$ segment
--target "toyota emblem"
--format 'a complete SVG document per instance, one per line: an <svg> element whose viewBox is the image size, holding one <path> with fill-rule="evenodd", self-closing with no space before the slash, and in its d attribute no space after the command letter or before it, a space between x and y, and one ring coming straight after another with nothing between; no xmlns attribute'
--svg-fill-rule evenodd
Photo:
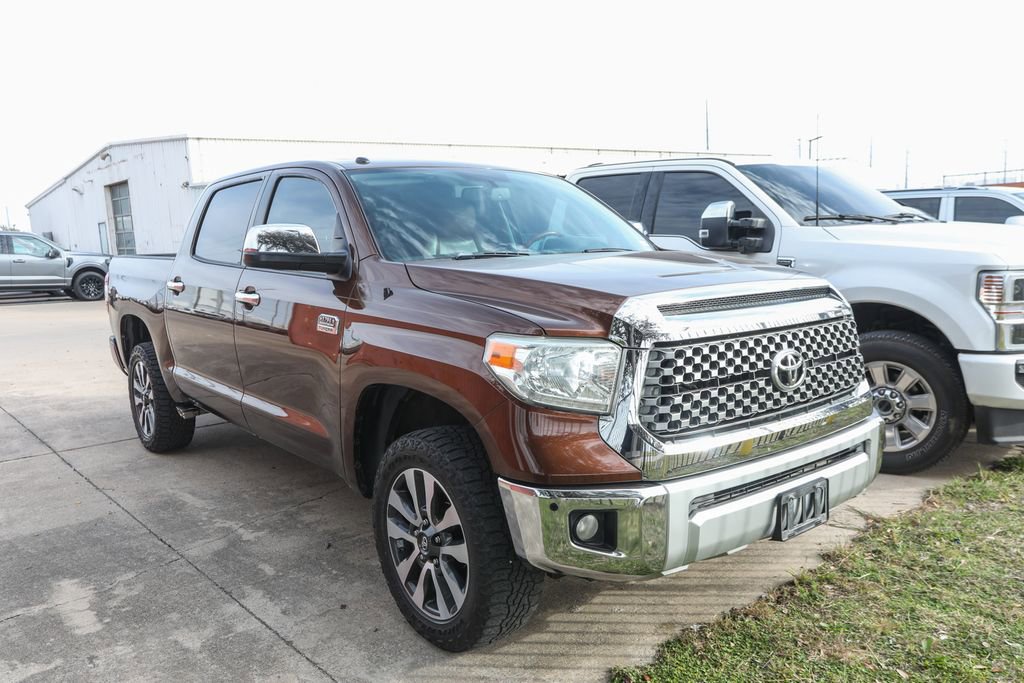
<svg viewBox="0 0 1024 683"><path fill-rule="evenodd" d="M805 361L799 352L793 349L785 349L774 356L771 363L771 377L775 386L784 391L792 391L799 387L806 379L807 375Z"/></svg>

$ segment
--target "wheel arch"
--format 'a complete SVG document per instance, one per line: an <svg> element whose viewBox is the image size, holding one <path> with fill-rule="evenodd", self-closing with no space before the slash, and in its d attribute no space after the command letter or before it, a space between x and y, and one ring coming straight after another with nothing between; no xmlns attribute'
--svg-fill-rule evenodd
<svg viewBox="0 0 1024 683"><path fill-rule="evenodd" d="M452 400L451 389L434 387L422 382L411 383L396 381L378 381L366 384L360 392L351 415L352 428L346 432L352 436L345 451L349 454L346 465L358 490L366 497L372 497L374 478L387 447L402 435L424 428L446 426L466 426L478 435L491 461L494 446L489 434L480 428L481 417L472 406L459 405L462 401Z"/></svg>
<svg viewBox="0 0 1024 683"><path fill-rule="evenodd" d="M887 330L903 331L920 335L936 344L952 357L956 355L956 348L944 332L926 316L901 306L884 302L863 301L851 304L859 333Z"/></svg>

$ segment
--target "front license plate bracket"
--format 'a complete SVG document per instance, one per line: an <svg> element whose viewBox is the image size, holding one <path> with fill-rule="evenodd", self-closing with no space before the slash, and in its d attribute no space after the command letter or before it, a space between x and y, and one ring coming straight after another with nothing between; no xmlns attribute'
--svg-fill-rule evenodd
<svg viewBox="0 0 1024 683"><path fill-rule="evenodd" d="M778 496L776 506L776 522L772 540L783 541L803 533L826 522L829 518L828 479L821 478L785 492Z"/></svg>

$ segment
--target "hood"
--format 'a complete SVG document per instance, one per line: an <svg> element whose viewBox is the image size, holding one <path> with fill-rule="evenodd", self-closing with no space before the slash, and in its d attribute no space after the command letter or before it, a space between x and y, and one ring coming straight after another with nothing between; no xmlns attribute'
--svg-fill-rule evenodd
<svg viewBox="0 0 1024 683"><path fill-rule="evenodd" d="M676 251L651 251L613 254L564 254L454 261L450 260L407 263L407 270L412 281L418 288L494 307L529 320L550 334L604 337L608 334L613 316L628 297L736 282L794 279L805 277L791 269L751 267Z"/></svg>
<svg viewBox="0 0 1024 683"><path fill-rule="evenodd" d="M1024 226L999 224L964 222L914 222L894 224L846 224L823 226L827 232L840 241L887 247L898 247L953 252L976 261L971 265L982 266L1024 266Z"/></svg>

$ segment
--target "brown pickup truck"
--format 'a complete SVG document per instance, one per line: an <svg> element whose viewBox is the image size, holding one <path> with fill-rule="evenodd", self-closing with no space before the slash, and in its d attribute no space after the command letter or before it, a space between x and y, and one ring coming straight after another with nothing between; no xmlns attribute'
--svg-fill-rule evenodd
<svg viewBox="0 0 1024 683"><path fill-rule="evenodd" d="M523 624L536 605L546 573L622 581L661 576L767 537L784 540L826 521L830 509L864 489L879 471L881 421L873 412L850 306L827 282L787 270L751 268L678 252L661 251L592 195L556 177L489 167L431 163L373 163L361 158L352 163L303 162L253 170L218 181L204 192L176 257L116 257L106 285L113 357L128 377L131 414L144 447L158 453L187 446L198 414L206 410L335 472L373 501L376 543L384 575L400 610L419 633L442 648L456 651L492 641Z"/></svg>

